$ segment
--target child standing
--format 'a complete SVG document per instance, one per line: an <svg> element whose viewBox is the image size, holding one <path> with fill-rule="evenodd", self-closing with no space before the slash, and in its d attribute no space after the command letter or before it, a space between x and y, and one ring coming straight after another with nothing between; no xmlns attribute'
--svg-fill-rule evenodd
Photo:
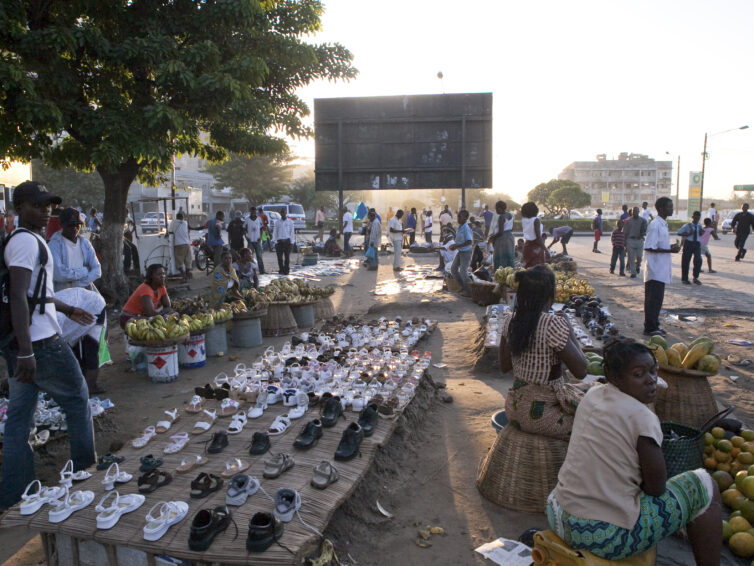
<svg viewBox="0 0 754 566"><path fill-rule="evenodd" d="M661 447L663 434L658 417L645 405L655 400L657 381L657 363L651 351L643 344L629 340L616 340L605 347L603 365L608 383L591 387L578 406L565 461L559 473L557 486L548 497L546 512L550 527L573 549L584 549L607 560L618 560L643 552L685 526L697 565L710 566L719 565L722 542L721 507L720 497L716 484L704 469L686 471L668 479Z"/></svg>
<svg viewBox="0 0 754 566"><path fill-rule="evenodd" d="M625 276L625 257L626 247L625 236L623 232L623 220L618 220L615 228L611 234L611 242L613 247L610 265L610 273L613 274L616 264L616 262L619 258L620 264L619 276Z"/></svg>
<svg viewBox="0 0 754 566"><path fill-rule="evenodd" d="M595 217L592 222L592 229L594 232L594 238L593 253L602 253L598 249L598 244L602 235L603 223L602 215L603 213L602 209L597 209Z"/></svg>
<svg viewBox="0 0 754 566"><path fill-rule="evenodd" d="M713 221L709 218L704 218L704 228L699 240L701 249L701 254L707 258L708 273L717 273L712 268L711 254L709 253L708 243L711 237L715 235L716 230Z"/></svg>

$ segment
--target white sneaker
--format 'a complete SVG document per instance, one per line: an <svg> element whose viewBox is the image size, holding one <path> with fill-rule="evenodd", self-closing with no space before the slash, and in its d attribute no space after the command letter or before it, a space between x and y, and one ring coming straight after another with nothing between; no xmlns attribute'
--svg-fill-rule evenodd
<svg viewBox="0 0 754 566"><path fill-rule="evenodd" d="M301 499L300 495L296 490L288 488L280 488L275 495L275 502L274 515L281 521L287 523L291 521L294 514L301 508Z"/></svg>

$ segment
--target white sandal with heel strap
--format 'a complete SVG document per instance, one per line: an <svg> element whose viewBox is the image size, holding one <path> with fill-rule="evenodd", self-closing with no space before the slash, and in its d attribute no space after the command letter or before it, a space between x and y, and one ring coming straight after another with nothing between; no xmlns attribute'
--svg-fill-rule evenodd
<svg viewBox="0 0 754 566"><path fill-rule="evenodd" d="M177 408L175 408L171 411L165 410L164 414L170 418L167 420L162 420L157 422L155 429L156 432L160 434L167 432L178 419L179 417L179 413Z"/></svg>
<svg viewBox="0 0 754 566"><path fill-rule="evenodd" d="M131 443L134 448L141 448L145 447L152 438L156 435L156 431L154 426L148 426L144 431L141 437L134 439Z"/></svg>
<svg viewBox="0 0 754 566"><path fill-rule="evenodd" d="M203 421L199 421L195 424L193 430L190 432L195 435L201 434L209 430L212 426L214 422L217 418L217 411L204 409L203 412L209 418L209 422Z"/></svg>
<svg viewBox="0 0 754 566"><path fill-rule="evenodd" d="M135 494L121 495L116 491L111 491L102 498L95 508L97 512L96 520L98 529L105 530L109 529L115 526L123 514L132 512L139 508L145 501L145 496L140 494ZM105 502L114 497L114 501L105 507Z"/></svg>

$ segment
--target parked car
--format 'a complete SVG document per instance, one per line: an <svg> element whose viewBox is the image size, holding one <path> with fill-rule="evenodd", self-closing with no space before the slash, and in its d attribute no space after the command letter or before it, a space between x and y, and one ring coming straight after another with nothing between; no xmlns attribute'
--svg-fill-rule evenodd
<svg viewBox="0 0 754 566"><path fill-rule="evenodd" d="M302 205L294 203L273 203L259 206L258 209L263 210L266 214L270 212L274 212L279 214L283 209L287 212L287 217L293 220L295 229L306 229L306 221L305 212Z"/></svg>
<svg viewBox="0 0 754 566"><path fill-rule="evenodd" d="M726 218L723 222L721 230L724 235L731 231L731 225L733 219L737 213L741 212L741 210L733 210L728 213ZM749 214L753 214L751 210L749 210Z"/></svg>
<svg viewBox="0 0 754 566"><path fill-rule="evenodd" d="M164 212L148 212L141 220L140 224L141 226L142 234L153 233L158 233L164 231L166 227L166 220Z"/></svg>

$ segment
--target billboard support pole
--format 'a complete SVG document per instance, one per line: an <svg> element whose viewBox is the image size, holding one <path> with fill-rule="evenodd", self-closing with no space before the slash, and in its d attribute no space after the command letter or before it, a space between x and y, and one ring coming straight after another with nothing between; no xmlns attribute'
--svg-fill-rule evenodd
<svg viewBox="0 0 754 566"><path fill-rule="evenodd" d="M461 208L466 210L466 116L462 116L462 131L461 166Z"/></svg>
<svg viewBox="0 0 754 566"><path fill-rule="evenodd" d="M342 232L342 218L345 213L344 206L343 183L342 151L342 120L338 120L338 208L339 212L338 219L339 232Z"/></svg>

